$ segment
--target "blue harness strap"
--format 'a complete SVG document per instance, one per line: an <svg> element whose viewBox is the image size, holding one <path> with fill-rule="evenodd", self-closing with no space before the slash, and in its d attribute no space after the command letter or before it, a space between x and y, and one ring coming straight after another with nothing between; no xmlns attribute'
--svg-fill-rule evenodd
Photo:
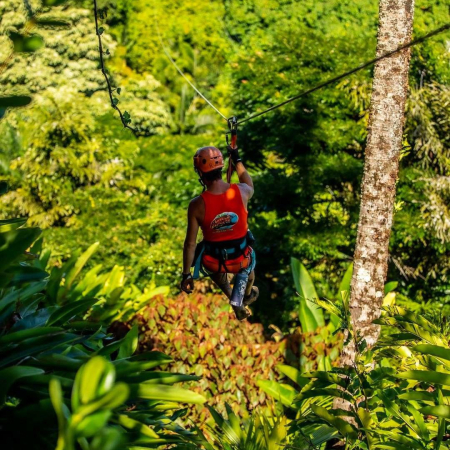
<svg viewBox="0 0 450 450"><path fill-rule="evenodd" d="M194 270L193 279L197 279L200 277L200 273L201 271L204 275L204 272L202 268L202 257L205 250L205 246L203 244L201 250L198 254L195 261L194 262Z"/></svg>

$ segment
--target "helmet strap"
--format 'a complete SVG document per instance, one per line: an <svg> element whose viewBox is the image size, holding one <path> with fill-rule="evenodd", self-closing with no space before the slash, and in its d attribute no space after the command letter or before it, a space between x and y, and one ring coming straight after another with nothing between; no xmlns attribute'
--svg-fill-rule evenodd
<svg viewBox="0 0 450 450"><path fill-rule="evenodd" d="M201 192L205 192L206 188L206 184L204 182L202 178L201 171L200 171L196 169L197 170L195 170L199 177L198 180L201 185L202 185L203 189L203 191Z"/></svg>

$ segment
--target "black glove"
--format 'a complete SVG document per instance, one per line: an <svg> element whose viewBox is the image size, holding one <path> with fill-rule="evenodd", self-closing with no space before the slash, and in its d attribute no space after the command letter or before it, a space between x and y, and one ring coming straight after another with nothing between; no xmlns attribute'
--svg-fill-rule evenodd
<svg viewBox="0 0 450 450"><path fill-rule="evenodd" d="M194 286L194 282L193 278L191 274L184 274L183 272L182 277L182 281L180 286L181 290L189 294L193 292Z"/></svg>
<svg viewBox="0 0 450 450"><path fill-rule="evenodd" d="M241 157L240 159L238 148L232 148L229 144L227 147L228 154L231 158L233 162L234 166L235 165L239 162L242 162Z"/></svg>

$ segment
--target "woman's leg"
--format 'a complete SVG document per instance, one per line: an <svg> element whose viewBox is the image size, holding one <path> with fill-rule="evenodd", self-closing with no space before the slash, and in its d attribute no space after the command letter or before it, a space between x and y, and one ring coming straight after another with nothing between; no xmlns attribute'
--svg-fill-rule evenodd
<svg viewBox="0 0 450 450"><path fill-rule="evenodd" d="M232 294L232 290L226 273L214 273L209 275L214 282L222 291L227 297L229 299L231 299Z"/></svg>
<svg viewBox="0 0 450 450"><path fill-rule="evenodd" d="M253 269L249 276L246 288L245 295L246 297L250 296L252 292L252 288L255 280L255 273Z"/></svg>

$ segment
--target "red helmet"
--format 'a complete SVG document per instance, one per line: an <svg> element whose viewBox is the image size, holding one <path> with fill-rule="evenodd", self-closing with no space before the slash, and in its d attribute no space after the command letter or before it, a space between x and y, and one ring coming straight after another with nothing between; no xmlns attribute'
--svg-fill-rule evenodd
<svg viewBox="0 0 450 450"><path fill-rule="evenodd" d="M224 167L223 157L221 151L214 147L203 147L198 149L193 158L194 160L194 168L198 171L202 173L206 173Z"/></svg>

